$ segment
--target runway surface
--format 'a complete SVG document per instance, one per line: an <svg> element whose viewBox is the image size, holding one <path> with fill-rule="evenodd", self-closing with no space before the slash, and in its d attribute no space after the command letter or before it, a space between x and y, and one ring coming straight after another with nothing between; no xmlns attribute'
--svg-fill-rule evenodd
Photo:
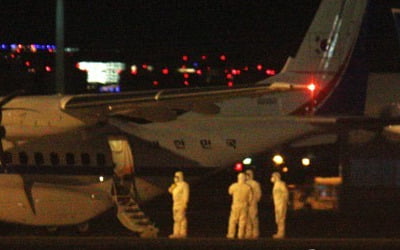
<svg viewBox="0 0 400 250"><path fill-rule="evenodd" d="M260 181L263 187L264 196L259 205L260 232L262 236L257 240L229 240L225 238L230 208L231 199L227 192L228 187L235 179L235 175L229 172L224 172L200 185L191 186L191 193L190 202L187 214L189 222L188 231L189 237L185 239L173 240L167 238L172 229L171 206L171 199L168 193L142 206L146 213L160 230L159 237L155 239L142 239L122 226L118 221L115 215L115 211L109 211L90 222L90 232L83 234L78 234L74 226L61 228L55 233L49 234L45 228L6 224L0 224L0 249L165 249L400 249L400 216L396 213L365 213L369 208L364 209L363 214L353 210L349 213L326 211L289 211L287 218L287 238L283 240L274 240L270 237L275 231L272 202L270 194L271 187L266 178Z"/></svg>

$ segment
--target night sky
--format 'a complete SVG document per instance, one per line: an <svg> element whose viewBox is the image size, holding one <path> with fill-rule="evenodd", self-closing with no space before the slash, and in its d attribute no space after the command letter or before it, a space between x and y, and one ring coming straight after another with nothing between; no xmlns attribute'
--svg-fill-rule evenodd
<svg viewBox="0 0 400 250"><path fill-rule="evenodd" d="M65 46L103 50L119 48L133 56L145 56L162 58L184 53L226 53L244 61L264 59L267 64L274 65L283 65L288 55L294 55L301 40L308 27L319 4L320 0L298 0L282 1L272 0L234 1L230 0L174 1L150 0L146 1L98 0L65 0ZM55 43L55 0L45 0L37 1L23 0L15 1L7 0L1 2L0 17L1 24L0 35L0 43ZM400 7L399 1L391 0L374 2L385 3L384 10L389 11L388 5ZM379 26L381 19L375 25L377 30L387 33L392 26L384 25L383 29ZM386 46L393 47L393 41Z"/></svg>

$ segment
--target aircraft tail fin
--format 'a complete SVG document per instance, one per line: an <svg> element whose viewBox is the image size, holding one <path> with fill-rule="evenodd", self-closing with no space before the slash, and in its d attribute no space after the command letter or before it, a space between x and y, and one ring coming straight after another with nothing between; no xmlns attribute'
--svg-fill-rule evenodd
<svg viewBox="0 0 400 250"><path fill-rule="evenodd" d="M318 89L314 98L312 106L315 108L315 113L324 114L358 114L362 113L364 109L368 74L368 68L364 65L365 60L361 59L363 55L363 41L361 32L365 23L364 19L367 7L367 0L322 0L313 20L294 58L289 58L281 72L277 75L266 79L266 82L284 82L296 84L308 84L312 82L316 85ZM327 105L329 100L335 92L341 92L349 96L348 98L357 98L350 101L351 111L342 103L347 101L341 101L341 105ZM311 100L293 113L298 114L308 112L305 107L309 107ZM351 103L357 103L361 103L360 106L351 105ZM350 89L354 89L355 93L351 92L347 93Z"/></svg>

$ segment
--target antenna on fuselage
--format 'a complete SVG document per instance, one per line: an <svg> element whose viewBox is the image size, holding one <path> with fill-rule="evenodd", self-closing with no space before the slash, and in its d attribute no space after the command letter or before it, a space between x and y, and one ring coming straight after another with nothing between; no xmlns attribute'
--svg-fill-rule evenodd
<svg viewBox="0 0 400 250"><path fill-rule="evenodd" d="M56 89L56 93L60 94L64 94L65 90L65 83L64 60L64 1L62 0L57 0L56 7L56 63L55 71L56 75L55 77Z"/></svg>

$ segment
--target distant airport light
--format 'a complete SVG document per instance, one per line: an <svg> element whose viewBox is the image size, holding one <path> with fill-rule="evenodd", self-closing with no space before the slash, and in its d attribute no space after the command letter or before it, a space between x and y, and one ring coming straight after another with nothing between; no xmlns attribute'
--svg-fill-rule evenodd
<svg viewBox="0 0 400 250"><path fill-rule="evenodd" d="M206 55L202 55L201 58L202 60L206 60L207 58L207 56Z"/></svg>
<svg viewBox="0 0 400 250"><path fill-rule="evenodd" d="M233 75L229 73L229 74L226 75L226 78L229 79L233 79Z"/></svg>
<svg viewBox="0 0 400 250"><path fill-rule="evenodd" d="M189 74L188 73L184 73L183 76L186 80L187 79L189 78Z"/></svg>
<svg viewBox="0 0 400 250"><path fill-rule="evenodd" d="M152 86L158 86L159 84L159 82L155 80L154 80L152 84L154 85Z"/></svg>
<svg viewBox="0 0 400 250"><path fill-rule="evenodd" d="M234 165L234 169L236 172L240 172L243 171L243 164L240 162L239 162Z"/></svg>
<svg viewBox="0 0 400 250"><path fill-rule="evenodd" d="M31 66L31 62L29 61L25 61L25 66L30 67Z"/></svg>
<svg viewBox="0 0 400 250"><path fill-rule="evenodd" d="M287 168L286 166L282 168L282 172L287 173L289 171L288 166Z"/></svg>
<svg viewBox="0 0 400 250"><path fill-rule="evenodd" d="M271 76L275 75L276 73L277 72L273 69L268 69L265 71L266 75Z"/></svg>
<svg viewBox="0 0 400 250"><path fill-rule="evenodd" d="M143 64L142 67L143 69L147 69L148 67L148 65L147 64Z"/></svg>
<svg viewBox="0 0 400 250"><path fill-rule="evenodd" d="M220 54L220 60L222 61L226 61L227 59L226 55L222 54L221 56Z"/></svg>
<svg viewBox="0 0 400 250"><path fill-rule="evenodd" d="M190 73L194 73L197 71L193 68L186 68L186 66L183 66L177 70L179 71L177 72L182 73L187 73L192 74Z"/></svg>
<svg viewBox="0 0 400 250"><path fill-rule="evenodd" d="M132 65L131 68L130 73L133 75L137 75L138 71L137 66L136 65Z"/></svg>
<svg viewBox="0 0 400 250"><path fill-rule="evenodd" d="M182 58L183 61L188 61L189 59L190 58L186 55L183 55Z"/></svg>
<svg viewBox="0 0 400 250"><path fill-rule="evenodd" d="M232 69L231 71L233 75L240 75L241 73L241 71L237 69Z"/></svg>
<svg viewBox="0 0 400 250"><path fill-rule="evenodd" d="M247 158L243 159L242 163L245 165L250 165L252 162L252 158L250 157L245 157Z"/></svg>
<svg viewBox="0 0 400 250"><path fill-rule="evenodd" d="M51 72L52 70L53 69L49 66L45 66L45 71L47 72Z"/></svg>
<svg viewBox="0 0 400 250"><path fill-rule="evenodd" d="M277 154L273 156L272 160L276 165L280 165L284 163L284 158L281 156L283 155Z"/></svg>
<svg viewBox="0 0 400 250"><path fill-rule="evenodd" d="M189 81L185 80L184 83L185 86L189 86L190 85Z"/></svg>
<svg viewBox="0 0 400 250"><path fill-rule="evenodd" d="M301 161L303 166L306 167L310 166L311 162L310 158L306 157L303 157Z"/></svg>
<svg viewBox="0 0 400 250"><path fill-rule="evenodd" d="M154 66L150 65L148 65L147 68L148 71L151 72L154 70Z"/></svg>
<svg viewBox="0 0 400 250"><path fill-rule="evenodd" d="M194 65L192 66L196 68L199 67L199 63L198 62L195 62L191 65Z"/></svg>
<svg viewBox="0 0 400 250"><path fill-rule="evenodd" d="M198 75L202 75L202 70L198 69L197 71L196 69L196 74Z"/></svg>
<svg viewBox="0 0 400 250"><path fill-rule="evenodd" d="M258 71L261 71L263 68L264 67L260 64L259 63L256 67Z"/></svg>
<svg viewBox="0 0 400 250"><path fill-rule="evenodd" d="M163 68L162 70L162 74L167 75L169 74L169 69L167 68Z"/></svg>
<svg viewBox="0 0 400 250"><path fill-rule="evenodd" d="M233 81L230 81L227 83L228 87L233 87L234 84Z"/></svg>

